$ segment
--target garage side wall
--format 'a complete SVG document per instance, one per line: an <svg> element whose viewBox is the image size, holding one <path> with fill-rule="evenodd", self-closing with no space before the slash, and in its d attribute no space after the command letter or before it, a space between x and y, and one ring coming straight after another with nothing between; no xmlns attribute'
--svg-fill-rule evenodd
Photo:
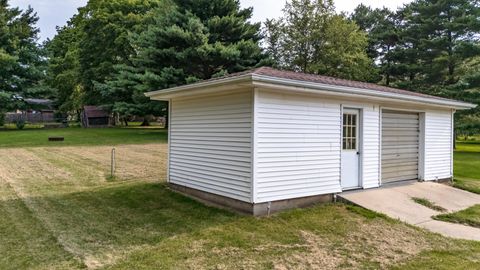
<svg viewBox="0 0 480 270"><path fill-rule="evenodd" d="M425 172L424 176L426 181L446 179L452 177L452 142L453 144L452 137L452 112L448 110L442 111L432 111L425 111L425 162Z"/></svg>
<svg viewBox="0 0 480 270"><path fill-rule="evenodd" d="M255 110L255 128L256 132L255 145L255 199L256 203L340 192L340 158L341 108L340 103L332 102L306 96L263 90L259 90L256 95Z"/></svg>
<svg viewBox="0 0 480 270"><path fill-rule="evenodd" d="M234 91L225 94L172 99L171 104L170 143L169 164L169 182L174 184L240 200L251 203L251 138L252 116L252 90L248 90Z"/></svg>

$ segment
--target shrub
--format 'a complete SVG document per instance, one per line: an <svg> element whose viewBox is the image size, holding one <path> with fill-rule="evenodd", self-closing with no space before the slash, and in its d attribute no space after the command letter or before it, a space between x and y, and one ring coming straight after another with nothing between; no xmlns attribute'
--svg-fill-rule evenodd
<svg viewBox="0 0 480 270"><path fill-rule="evenodd" d="M5 124L5 113L1 112L0 113L0 126L4 126Z"/></svg>
<svg viewBox="0 0 480 270"><path fill-rule="evenodd" d="M23 118L19 118L18 120L17 118L16 125L17 129L21 130L25 127L26 123L24 119Z"/></svg>

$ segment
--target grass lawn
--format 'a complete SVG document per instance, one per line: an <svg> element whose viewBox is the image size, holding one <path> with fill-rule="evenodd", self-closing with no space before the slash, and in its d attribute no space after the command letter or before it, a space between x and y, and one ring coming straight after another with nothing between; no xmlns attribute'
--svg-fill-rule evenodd
<svg viewBox="0 0 480 270"><path fill-rule="evenodd" d="M476 193L480 194L480 142L461 142L457 143L457 148L454 154L454 178L455 176L454 186L463 189Z"/></svg>
<svg viewBox="0 0 480 270"><path fill-rule="evenodd" d="M363 209L338 203L288 211L269 217L255 218L209 207L170 191L164 183L167 149L165 144L117 145L117 169L115 181L108 181L110 142L105 136L110 133L115 143L121 143L123 135L123 143L144 140L149 143L164 137L161 130L145 136L130 130L114 129L104 131L78 129L74 131L78 137L78 145L71 144L63 147L0 147L0 255L0 269L256 269L330 269L335 268L358 269L476 269L480 260L480 242L452 240L388 218ZM97 142L81 140L82 135L87 136L92 132L105 132ZM101 145L101 139L109 145Z"/></svg>
<svg viewBox="0 0 480 270"><path fill-rule="evenodd" d="M458 223L471 226L480 228L480 205L475 205L475 206L453 213L443 214L435 216L434 218L438 220L450 222L454 223Z"/></svg>
<svg viewBox="0 0 480 270"><path fill-rule="evenodd" d="M55 129L38 129L16 130L0 130L0 147L20 147L43 146L61 146L84 145L108 145L131 144L162 143L167 141L167 130L155 127L142 128L138 127L132 128L99 128L85 129L77 127L71 128ZM65 137L65 142L48 142L49 136L61 136Z"/></svg>

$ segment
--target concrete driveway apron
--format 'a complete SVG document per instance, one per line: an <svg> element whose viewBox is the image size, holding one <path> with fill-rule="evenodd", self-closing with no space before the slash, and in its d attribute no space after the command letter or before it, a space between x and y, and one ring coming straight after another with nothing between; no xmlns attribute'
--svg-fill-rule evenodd
<svg viewBox="0 0 480 270"><path fill-rule="evenodd" d="M480 203L480 195L472 193L445 185L431 182L409 182L392 185L375 189L352 191L339 194L341 198L359 206L384 214L388 216L429 230L446 236L455 238L480 241L480 229L464 225L433 220L432 217L441 213L414 202L412 197L424 198L448 210L448 212L454 212L462 210Z"/></svg>

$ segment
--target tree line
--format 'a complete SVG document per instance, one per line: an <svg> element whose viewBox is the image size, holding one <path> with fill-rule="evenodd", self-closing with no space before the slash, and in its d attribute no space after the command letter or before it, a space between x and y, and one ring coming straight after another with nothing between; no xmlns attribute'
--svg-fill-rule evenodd
<svg viewBox="0 0 480 270"><path fill-rule="evenodd" d="M359 5L351 14L336 13L333 0L291 0L286 3L281 17L258 23L251 22L252 8L242 9L238 0L91 0L62 27L58 27L56 36L38 45L38 17L32 9L22 10L8 6L8 0L0 0L0 113L21 106L18 97L54 98L62 113L75 114L84 105L99 105L125 119L131 116L165 115L166 104L149 100L142 94L148 91L186 84L264 65L284 69L376 83L434 95L480 103L480 45L480 6L477 0L415 0L396 10ZM480 125L480 112L475 109L458 115L457 129L474 133Z"/></svg>

